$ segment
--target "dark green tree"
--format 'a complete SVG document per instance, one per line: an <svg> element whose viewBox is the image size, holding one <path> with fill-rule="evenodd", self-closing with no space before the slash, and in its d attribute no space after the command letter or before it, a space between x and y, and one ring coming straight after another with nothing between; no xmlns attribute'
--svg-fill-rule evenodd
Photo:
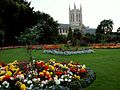
<svg viewBox="0 0 120 90"><path fill-rule="evenodd" d="M0 31L0 46L2 47L4 43L4 33L1 29Z"/></svg>
<svg viewBox="0 0 120 90"><path fill-rule="evenodd" d="M41 37L39 40L41 41L39 42L46 43L56 43L58 35L58 25L59 25L56 20L55 22L54 19L48 14L39 12L38 10L36 13L36 15L37 23L41 24L41 29L40 33Z"/></svg>
<svg viewBox="0 0 120 90"><path fill-rule="evenodd" d="M67 36L65 35L58 35L58 39L57 37L59 43L64 44L67 42Z"/></svg>
<svg viewBox="0 0 120 90"><path fill-rule="evenodd" d="M67 36L67 40L70 40L72 43L73 39L73 32L71 28L69 26L69 31Z"/></svg>
<svg viewBox="0 0 120 90"><path fill-rule="evenodd" d="M117 33L120 34L120 26L117 30Z"/></svg>
<svg viewBox="0 0 120 90"><path fill-rule="evenodd" d="M87 33L88 34L85 34L84 38L85 37L88 44L95 43L95 35Z"/></svg>
<svg viewBox="0 0 120 90"><path fill-rule="evenodd" d="M5 35L5 45L17 45L18 42L17 41L15 38L15 36L17 36L21 33L19 32L23 32L27 27L31 27L35 22L34 19L34 15L33 8L30 7L30 3L25 0L0 0L0 26L2 26L2 30L4 31Z"/></svg>
<svg viewBox="0 0 120 90"><path fill-rule="evenodd" d="M40 34L39 36L40 30L37 29L39 29L41 25L40 24L36 24L38 25L34 26L31 28L26 29L25 31L21 33L19 37L17 37L17 39L21 44L25 45L25 47L27 50L30 60L33 60L32 51L32 45L37 44L38 44L38 40L40 36Z"/></svg>
<svg viewBox="0 0 120 90"><path fill-rule="evenodd" d="M100 22L100 26L99 24L96 30L96 42L99 43L103 43L107 42L110 37L111 32L112 34L113 26L113 22L110 18L109 20L104 20Z"/></svg>
<svg viewBox="0 0 120 90"><path fill-rule="evenodd" d="M73 46L79 46L80 45L80 41L82 36L81 31L79 29L75 29L73 35Z"/></svg>

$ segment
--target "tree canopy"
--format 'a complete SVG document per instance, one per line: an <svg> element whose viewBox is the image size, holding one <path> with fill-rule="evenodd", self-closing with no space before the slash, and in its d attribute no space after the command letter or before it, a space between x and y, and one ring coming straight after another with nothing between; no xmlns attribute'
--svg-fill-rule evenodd
<svg viewBox="0 0 120 90"><path fill-rule="evenodd" d="M30 7L30 3L25 0L0 0L0 29L5 32L5 45L13 45L17 44L17 39L16 41L15 36L18 36L20 33L21 32L25 30L27 26L28 27L31 27L34 23L34 15L33 8Z"/></svg>

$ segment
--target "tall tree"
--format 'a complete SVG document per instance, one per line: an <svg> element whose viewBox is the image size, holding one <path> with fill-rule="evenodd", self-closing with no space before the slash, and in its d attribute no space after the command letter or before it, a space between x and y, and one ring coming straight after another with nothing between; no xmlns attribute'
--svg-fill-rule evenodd
<svg viewBox="0 0 120 90"><path fill-rule="evenodd" d="M41 24L40 35L41 36L39 40L41 41L39 42L46 43L56 43L58 35L58 25L59 25L56 20L55 22L54 19L48 14L39 12L38 10L36 13L36 15L37 23Z"/></svg>
<svg viewBox="0 0 120 90"><path fill-rule="evenodd" d="M34 15L33 8L30 7L30 3L29 3L25 0L0 0L0 20L1 18L0 22L1 20L0 26L2 26L2 29L5 33L5 41L6 45L13 45L17 44L17 39L16 41L15 36L17 36L21 33L20 32L24 31L27 27L31 27L34 23Z"/></svg>
<svg viewBox="0 0 120 90"><path fill-rule="evenodd" d="M97 43L102 42L106 42L107 41L109 37L112 32L113 28L113 22L110 18L109 20L104 20L100 22L100 26L99 24L96 30L96 41Z"/></svg>
<svg viewBox="0 0 120 90"><path fill-rule="evenodd" d="M80 41L82 36L81 31L79 29L75 29L73 35L74 39L73 40L73 46L79 46L80 45Z"/></svg>
<svg viewBox="0 0 120 90"><path fill-rule="evenodd" d="M69 26L69 31L67 36L67 40L70 40L72 43L73 37L73 32L71 28Z"/></svg>
<svg viewBox="0 0 120 90"><path fill-rule="evenodd" d="M100 22L101 28L103 29L104 33L111 33L113 29L113 22L110 18L109 20L104 20Z"/></svg>
<svg viewBox="0 0 120 90"><path fill-rule="evenodd" d="M120 26L117 30L117 33L120 34Z"/></svg>

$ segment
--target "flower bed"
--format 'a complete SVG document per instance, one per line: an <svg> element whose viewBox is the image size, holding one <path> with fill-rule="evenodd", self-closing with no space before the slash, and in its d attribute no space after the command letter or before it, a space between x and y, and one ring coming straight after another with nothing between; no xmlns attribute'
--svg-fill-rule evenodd
<svg viewBox="0 0 120 90"><path fill-rule="evenodd" d="M42 45L42 49L45 50L43 49L47 50L51 50L58 49L60 48L60 45Z"/></svg>
<svg viewBox="0 0 120 90"><path fill-rule="evenodd" d="M18 48L22 48L24 46L9 46L7 47L0 47L0 50L12 49Z"/></svg>
<svg viewBox="0 0 120 90"><path fill-rule="evenodd" d="M90 49L84 49L86 50L76 51L63 51L51 50L44 50L43 53L46 53L59 55L67 55L80 54L93 53L94 53L94 50Z"/></svg>
<svg viewBox="0 0 120 90"><path fill-rule="evenodd" d="M120 43L116 44L114 43L111 43L107 44L93 44L92 43L91 48L101 49L99 48L120 48Z"/></svg>
<svg viewBox="0 0 120 90"><path fill-rule="evenodd" d="M38 61L33 60L33 62L19 62L15 61L6 65L4 64L0 64L0 90L59 90L80 90L80 88L84 88L91 84L95 79L96 77L95 73L90 69L85 66L86 65L81 65L77 63L75 65L73 62L65 63L61 62L56 62L55 59L50 59L48 62Z"/></svg>

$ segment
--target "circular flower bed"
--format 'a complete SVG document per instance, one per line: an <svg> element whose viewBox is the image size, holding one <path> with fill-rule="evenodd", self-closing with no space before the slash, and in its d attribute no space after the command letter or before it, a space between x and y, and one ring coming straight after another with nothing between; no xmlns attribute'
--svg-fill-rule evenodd
<svg viewBox="0 0 120 90"><path fill-rule="evenodd" d="M81 89L86 87L92 83L95 80L96 76L94 72L90 69L85 66L86 65L81 65L77 63L73 63L71 60L69 63L60 62L56 62L55 59L50 59L48 62L38 61L33 60L33 62L19 62L15 61L6 65L4 64L0 64L0 90L81 90Z"/></svg>
<svg viewBox="0 0 120 90"><path fill-rule="evenodd" d="M53 54L58 55L68 55L81 54L94 53L94 50L90 49L84 49L86 50L76 51L63 51L51 50L44 50L43 53Z"/></svg>

